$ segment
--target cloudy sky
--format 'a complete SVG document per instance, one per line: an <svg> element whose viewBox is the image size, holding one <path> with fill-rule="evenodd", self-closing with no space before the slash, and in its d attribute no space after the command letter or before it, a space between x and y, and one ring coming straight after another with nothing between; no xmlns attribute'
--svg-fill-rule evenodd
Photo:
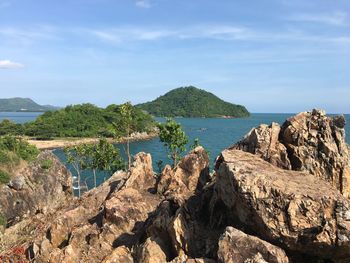
<svg viewBox="0 0 350 263"><path fill-rule="evenodd" d="M0 0L0 97L30 97L42 104L65 105L86 102L90 102L100 106L127 101L138 103L151 100L171 89L181 86L193 85L212 92L228 101L245 105L251 112L298 112L316 107L325 109L329 112L350 113L350 0L344 0L59 0Z"/></svg>

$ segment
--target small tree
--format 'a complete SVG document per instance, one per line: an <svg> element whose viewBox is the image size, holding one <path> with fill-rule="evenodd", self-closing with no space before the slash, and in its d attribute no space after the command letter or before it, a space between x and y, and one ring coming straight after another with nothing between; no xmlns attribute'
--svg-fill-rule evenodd
<svg viewBox="0 0 350 263"><path fill-rule="evenodd" d="M115 128L116 129L115 134L117 138L124 137L125 137L126 143L126 148L123 146L125 152L127 156L128 162L128 170L130 170L132 160L130 150L130 137L133 131L134 131L133 122L133 108L132 103L128 102L121 105L120 104L119 110L121 118L119 122L117 123L113 123L113 124Z"/></svg>
<svg viewBox="0 0 350 263"><path fill-rule="evenodd" d="M93 173L94 183L95 188L97 185L96 171L109 171L112 173L117 170L122 169L125 167L124 161L121 157L118 149L113 144L108 142L105 138L101 138L96 145L92 144L84 144L80 146L84 149L80 152L85 156L82 156L82 164L81 169L91 169Z"/></svg>
<svg viewBox="0 0 350 263"><path fill-rule="evenodd" d="M173 161L173 166L176 167L178 159L179 159L181 153L185 151L186 149L185 147L188 142L188 138L185 133L182 129L181 125L176 122L172 119L167 119L165 123L160 123L157 125L159 129L159 137L161 142L163 142L165 147L167 147L169 154L169 159L170 157Z"/></svg>
<svg viewBox="0 0 350 263"><path fill-rule="evenodd" d="M87 148L86 144L81 144L81 145L69 147L66 147L64 150L65 153L67 158L67 162L72 165L77 174L78 188L78 195L80 198L81 194L81 188L80 190L81 182L81 172L87 165L87 156L88 156L87 152Z"/></svg>

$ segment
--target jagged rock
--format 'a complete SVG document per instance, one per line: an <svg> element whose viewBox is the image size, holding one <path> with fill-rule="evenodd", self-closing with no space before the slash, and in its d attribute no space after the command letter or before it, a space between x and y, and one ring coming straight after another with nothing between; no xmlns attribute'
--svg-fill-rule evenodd
<svg viewBox="0 0 350 263"><path fill-rule="evenodd" d="M17 172L13 179L9 182L9 186L4 185L0 187L0 213L6 217L9 224L11 225L30 215L33 215L37 213L46 213L54 210L59 207L64 203L72 198L72 177L70 173L60 161L49 150L41 153L34 163L23 168ZM52 165L48 170L40 167L43 160L48 160L52 161Z"/></svg>
<svg viewBox="0 0 350 263"><path fill-rule="evenodd" d="M276 123L273 123L269 126L262 124L258 128L254 128L239 142L232 147L232 149L237 149L241 150L255 154L259 156L265 160L279 167L286 169L291 169L291 165L288 156L286 147L279 141L279 135L281 130L280 125Z"/></svg>
<svg viewBox="0 0 350 263"><path fill-rule="evenodd" d="M174 199L177 203L182 203L186 200L197 191L200 191L205 184L209 179L209 159L207 153L203 147L199 146L192 151L181 160L178 165L174 170L170 166L166 166L163 171L160 178L157 189L158 189L158 193L163 194L166 198L170 199Z"/></svg>
<svg viewBox="0 0 350 263"><path fill-rule="evenodd" d="M248 235L244 233L239 230L232 227L227 227L225 233L221 237L219 241L218 258L219 262L232 263L262 262L275 263L288 263L289 260L285 253L282 249L275 246L256 237Z"/></svg>
<svg viewBox="0 0 350 263"><path fill-rule="evenodd" d="M140 189L145 190L147 190L154 187L155 183L154 172L153 173L152 160L151 156L152 155L141 152L136 155L130 171L130 176L127 181L125 187L132 187L138 190Z"/></svg>
<svg viewBox="0 0 350 263"><path fill-rule="evenodd" d="M8 184L9 187L13 189L18 191L23 189L25 184L25 180L23 176L18 176L10 180L10 182Z"/></svg>
<svg viewBox="0 0 350 263"><path fill-rule="evenodd" d="M117 227L121 235L124 232L131 231L136 224L136 223L144 221L147 219L148 213L154 210L158 204L159 201L157 197L153 195L145 193L142 194L138 191L132 188L126 188L122 190L114 193L106 202L105 207L105 220L112 223Z"/></svg>
<svg viewBox="0 0 350 263"><path fill-rule="evenodd" d="M311 112L302 112L293 117L289 118L280 128L278 124L273 123L271 126L261 125L248 133L243 140L231 147L256 154L264 159L281 168L302 171L306 171L318 177L326 180L342 192L344 196L350 197L350 153L345 142L345 116L327 117L324 111L318 110L314 110Z"/></svg>
<svg viewBox="0 0 350 263"><path fill-rule="evenodd" d="M237 150L224 150L219 158L215 189L211 204L211 225L217 225L221 224L238 226L253 233L264 239L296 253L302 253L323 258L350 258L350 201L326 182L308 173L284 170L277 168L255 155Z"/></svg>
<svg viewBox="0 0 350 263"><path fill-rule="evenodd" d="M157 240L152 240L152 238L148 238L144 243L142 246L142 249L141 254L139 258L139 262L146 263L163 263L167 261L166 259L167 259L166 255L159 244L157 243L161 241L160 240L157 242Z"/></svg>
<svg viewBox="0 0 350 263"><path fill-rule="evenodd" d="M113 250L113 252L104 259L101 263L122 263L120 262L127 263L134 263L134 261L130 251L127 247L123 246L121 246Z"/></svg>

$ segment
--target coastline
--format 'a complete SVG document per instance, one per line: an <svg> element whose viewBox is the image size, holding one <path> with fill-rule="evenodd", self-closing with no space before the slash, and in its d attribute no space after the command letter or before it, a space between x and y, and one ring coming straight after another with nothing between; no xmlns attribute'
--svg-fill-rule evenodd
<svg viewBox="0 0 350 263"><path fill-rule="evenodd" d="M99 140L101 138L59 138L61 139L47 140L40 140L28 139L27 142L35 146L40 150L44 150L61 149L67 147L75 146L86 143L87 144L96 144ZM136 133L132 134L129 138L130 141L143 141L150 140L154 138L158 137L158 133L152 132L154 133L149 133L143 132L141 133ZM114 143L122 143L126 142L127 138L128 137L124 137L120 139L107 138L108 141Z"/></svg>

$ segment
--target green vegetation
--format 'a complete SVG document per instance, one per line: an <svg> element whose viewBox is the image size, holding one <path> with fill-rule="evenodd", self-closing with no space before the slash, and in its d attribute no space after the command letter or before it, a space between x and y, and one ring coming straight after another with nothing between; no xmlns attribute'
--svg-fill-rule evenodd
<svg viewBox="0 0 350 263"><path fill-rule="evenodd" d="M10 175L13 170L23 161L31 162L39 155L39 151L36 147L31 145L19 138L11 136L4 136L0 138L0 184L6 184L10 179Z"/></svg>
<svg viewBox="0 0 350 263"><path fill-rule="evenodd" d="M181 125L177 123L172 119L167 119L165 123L160 123L158 124L160 141L163 142L165 147L167 147L169 154L169 159L170 157L173 161L173 166L176 167L178 161L182 152L183 152L187 149L185 147L188 142L188 138L185 133L182 129Z"/></svg>
<svg viewBox="0 0 350 263"><path fill-rule="evenodd" d="M0 170L0 184L7 184L10 180L10 176L7 172Z"/></svg>
<svg viewBox="0 0 350 263"><path fill-rule="evenodd" d="M135 131L136 131L132 124L134 116L132 115L133 108L130 102L121 105L120 110L121 115L121 119L119 125L115 123L114 122L115 129L116 127L117 134L125 135L126 137L126 149L124 149L128 159L128 170L130 170L131 166L130 142L130 134Z"/></svg>
<svg viewBox="0 0 350 263"><path fill-rule="evenodd" d="M115 126L122 127L123 119L122 105L110 105L105 109L97 107L91 104L82 104L80 105L68 106L63 109L55 111L48 111L38 117L35 121L23 124L15 124L7 120L0 122L0 134L24 135L34 137L38 139L51 139L57 137L113 137L117 134ZM155 125L153 118L149 115L141 110L130 105L130 112L132 119L129 124L130 130L139 132L150 131ZM124 136L128 133L126 129L119 129L119 135Z"/></svg>
<svg viewBox="0 0 350 263"><path fill-rule="evenodd" d="M6 226L7 222L6 218L0 213L0 226Z"/></svg>
<svg viewBox="0 0 350 263"><path fill-rule="evenodd" d="M46 159L44 160L42 160L40 164L40 167L45 170L49 170L53 165L54 164L52 160Z"/></svg>
<svg viewBox="0 0 350 263"><path fill-rule="evenodd" d="M89 144L83 144L75 146L68 147L64 150L67 157L67 162L72 165L77 174L78 192L78 196L81 197L81 174L83 170L91 169L93 171L95 188L96 186L96 170L105 171L109 171L111 174L118 170L125 168L125 164L120 156L119 151L114 145L110 143L105 139L100 139L99 143L95 145Z"/></svg>
<svg viewBox="0 0 350 263"><path fill-rule="evenodd" d="M36 158L39 153L39 150L34 146L23 140L22 139L11 136L2 136L4 137L0 137L0 164L5 164L8 162L20 159L27 161L32 161Z"/></svg>
<svg viewBox="0 0 350 263"><path fill-rule="evenodd" d="M151 102L137 105L140 108L155 116L162 117L221 117L225 116L230 117L246 117L250 114L244 106L232 104L222 100L213 94L191 86L189 87L183 87L175 89L171 91Z"/></svg>
<svg viewBox="0 0 350 263"><path fill-rule="evenodd" d="M59 108L53 106L47 105L40 105L36 103L32 100L28 98L10 98L8 99L0 99L0 111L5 112L30 111L28 112L41 112L58 109Z"/></svg>

